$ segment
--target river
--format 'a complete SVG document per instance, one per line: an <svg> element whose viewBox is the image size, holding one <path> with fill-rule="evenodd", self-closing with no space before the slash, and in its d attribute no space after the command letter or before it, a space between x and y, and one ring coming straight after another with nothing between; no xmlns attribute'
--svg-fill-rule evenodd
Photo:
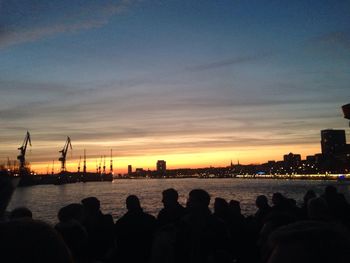
<svg viewBox="0 0 350 263"><path fill-rule="evenodd" d="M338 186L338 191L343 193L350 202L350 184L346 182L307 180L241 179L200 179L192 178L190 179L129 179L115 180L112 182L100 182L80 183L61 185L41 185L21 188L17 188L9 205L8 210L12 209L19 206L25 206L32 210L34 218L43 220L52 223L57 222L57 213L60 208L70 203L78 203L82 199L89 196L96 196L101 202L101 210L105 213L111 213L114 219L118 218L126 211L125 204L126 197L131 194L135 194L140 197L141 204L145 211L150 213L156 215L162 207L161 198L161 192L165 189L172 187L178 190L180 203L185 204L189 191L195 188L202 188L209 192L212 198L211 207L215 197L221 197L227 200L235 199L241 202L242 213L246 215L252 214L256 211L255 204L256 195L265 194L271 201L271 197L274 192L279 192L290 198L295 198L300 205L304 194L308 189L312 189L318 194L322 193L326 185L332 184Z"/></svg>

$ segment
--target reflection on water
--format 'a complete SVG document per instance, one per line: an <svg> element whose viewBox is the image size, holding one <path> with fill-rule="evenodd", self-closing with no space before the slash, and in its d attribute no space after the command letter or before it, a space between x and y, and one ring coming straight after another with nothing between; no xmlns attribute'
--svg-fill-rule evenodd
<svg viewBox="0 0 350 263"><path fill-rule="evenodd" d="M296 199L300 203L305 192L309 189L313 189L316 193L321 194L325 186L330 184L337 185L340 192L344 193L348 200L350 196L350 184L327 181L283 180L235 179L131 179L127 180L116 180L113 182L101 182L81 183L62 185L58 186L54 185L42 185L16 189L11 202L8 208L10 210L19 206L25 206L31 209L35 218L45 220L53 223L57 221L56 216L59 209L68 203L78 202L82 199L89 196L96 196L101 202L102 211L105 213L111 213L115 219L121 216L126 211L124 202L127 196L131 194L136 194L140 199L144 210L154 215L162 208L161 197L161 193L164 189L172 187L178 190L180 197L180 203L185 204L189 191L195 188L201 188L206 190L210 193L212 200L216 197L222 197L228 200L235 199L241 202L242 212L247 215L255 212L255 199L257 195L263 194L267 195L270 201L273 192L280 192L288 197Z"/></svg>

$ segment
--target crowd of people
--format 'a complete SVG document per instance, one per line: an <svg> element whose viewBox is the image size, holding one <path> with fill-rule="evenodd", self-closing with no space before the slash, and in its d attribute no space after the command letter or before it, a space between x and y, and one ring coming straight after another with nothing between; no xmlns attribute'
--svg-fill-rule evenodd
<svg viewBox="0 0 350 263"><path fill-rule="evenodd" d="M333 186L327 186L320 197L310 190L305 194L302 206L298 207L295 200L288 198L280 193L273 193L271 206L267 197L262 194L256 198L256 214L249 216L242 215L239 201L235 200L228 201L219 197L215 198L213 212L209 208L210 196L203 188L190 191L185 208L178 201L178 192L172 188L162 191L162 202L164 206L155 217L143 211L139 198L135 195L129 195L126 199L127 212L115 222L110 214L102 213L99 200L95 197L89 197L61 208L58 212L58 223L54 226L34 219L31 211L24 207L15 208L0 224L0 247L2 262L58 262L95 263L99 262L134 263L247 263L251 263L326 262L342 263L350 262L350 206L342 194Z"/></svg>

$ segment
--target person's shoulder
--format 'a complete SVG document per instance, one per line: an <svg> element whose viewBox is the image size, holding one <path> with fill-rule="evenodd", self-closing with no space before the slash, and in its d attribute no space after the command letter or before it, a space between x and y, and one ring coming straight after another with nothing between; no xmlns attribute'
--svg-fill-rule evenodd
<svg viewBox="0 0 350 263"><path fill-rule="evenodd" d="M104 214L103 216L104 220L112 220L113 222L113 218L111 214Z"/></svg>
<svg viewBox="0 0 350 263"><path fill-rule="evenodd" d="M114 222L113 218L111 214L104 214L102 218L103 219L103 223L108 224L113 224Z"/></svg>
<svg viewBox="0 0 350 263"><path fill-rule="evenodd" d="M179 203L178 202L176 207L179 209L185 209L185 207Z"/></svg>
<svg viewBox="0 0 350 263"><path fill-rule="evenodd" d="M156 222L157 221L156 217L155 217L152 215L145 212L142 212L142 217L141 217L143 222L148 222L146 223L152 224Z"/></svg>
<svg viewBox="0 0 350 263"><path fill-rule="evenodd" d="M117 225L124 224L124 223L129 221L128 218L128 214L125 214L116 220L115 225Z"/></svg>
<svg viewBox="0 0 350 263"><path fill-rule="evenodd" d="M152 215L148 213L144 212L143 211L143 216L148 219L151 220L156 220L155 216Z"/></svg>
<svg viewBox="0 0 350 263"><path fill-rule="evenodd" d="M164 208L162 209L158 212L157 218L158 220L161 219L162 219L162 218L165 214Z"/></svg>
<svg viewBox="0 0 350 263"><path fill-rule="evenodd" d="M185 207L178 203L175 208L175 211L179 212L184 213L186 209Z"/></svg>

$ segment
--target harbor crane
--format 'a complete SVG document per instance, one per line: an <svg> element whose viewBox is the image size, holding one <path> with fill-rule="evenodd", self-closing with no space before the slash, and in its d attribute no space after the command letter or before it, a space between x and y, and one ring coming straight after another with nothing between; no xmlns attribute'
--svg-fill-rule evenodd
<svg viewBox="0 0 350 263"><path fill-rule="evenodd" d="M66 165L66 157L69 147L72 151L72 146L70 137L67 137L66 143L65 144L62 150L58 152L62 153L61 154L61 158L60 156L59 160L61 163L61 172L65 172L66 170L65 163Z"/></svg>
<svg viewBox="0 0 350 263"><path fill-rule="evenodd" d="M86 151L84 148L84 157L83 168L83 172L85 176L86 173Z"/></svg>
<svg viewBox="0 0 350 263"><path fill-rule="evenodd" d="M54 161L53 159L52 165L52 169L51 173L53 176L54 172Z"/></svg>
<svg viewBox="0 0 350 263"><path fill-rule="evenodd" d="M114 175L113 174L113 157L112 148L111 150L110 165L110 174Z"/></svg>
<svg viewBox="0 0 350 263"><path fill-rule="evenodd" d="M100 161L98 167L98 173L101 174L102 172L101 168L103 167L101 167L102 163L102 157L101 155Z"/></svg>
<svg viewBox="0 0 350 263"><path fill-rule="evenodd" d="M106 174L106 159L104 154L103 159L103 174Z"/></svg>
<svg viewBox="0 0 350 263"><path fill-rule="evenodd" d="M19 168L20 172L24 172L25 170L25 157L28 144L28 142L31 147L31 140L30 133L27 131L25 138L21 147L18 148L19 151L20 149L20 155L17 156L18 161L19 159L20 164Z"/></svg>
<svg viewBox="0 0 350 263"><path fill-rule="evenodd" d="M81 163L81 157L80 155L78 166L78 173L80 173Z"/></svg>

